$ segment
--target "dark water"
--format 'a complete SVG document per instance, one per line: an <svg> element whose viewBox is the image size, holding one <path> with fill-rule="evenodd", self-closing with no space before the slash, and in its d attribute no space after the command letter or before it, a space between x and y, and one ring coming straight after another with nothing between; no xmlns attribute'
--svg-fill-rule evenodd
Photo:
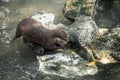
<svg viewBox="0 0 120 80"><path fill-rule="evenodd" d="M10 42L14 36L15 34L16 26L19 21L24 18L33 15L37 12L42 11L50 12L54 14L55 14L56 18L55 24L56 23L62 22L65 23L65 20L63 16L62 11L64 4L67 1L65 0L0 0L0 80L49 80L47 79L49 78L45 78L46 75L42 75L42 77L38 71L39 66L38 62L36 58L36 54L28 47L23 43L21 37L12 44ZM76 77L76 78L72 80L120 80L120 71L119 64L114 64L109 67L107 66L102 67L98 73L93 76ZM62 79L58 77L59 78L53 79L55 80L62 80ZM48 79L50 80L52 80L52 79Z"/></svg>

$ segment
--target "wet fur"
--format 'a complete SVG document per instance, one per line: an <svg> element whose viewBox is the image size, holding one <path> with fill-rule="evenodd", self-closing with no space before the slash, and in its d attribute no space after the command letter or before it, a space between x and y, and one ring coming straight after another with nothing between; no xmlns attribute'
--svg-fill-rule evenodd
<svg viewBox="0 0 120 80"><path fill-rule="evenodd" d="M12 42L16 40L18 38L22 36L24 36L22 37L32 42L39 44L43 47L47 49L54 49L63 48L67 42L68 41L67 36L67 34L61 29L56 29L50 30L46 28L39 22L34 19L30 18L26 18L24 19L18 23L15 37Z"/></svg>

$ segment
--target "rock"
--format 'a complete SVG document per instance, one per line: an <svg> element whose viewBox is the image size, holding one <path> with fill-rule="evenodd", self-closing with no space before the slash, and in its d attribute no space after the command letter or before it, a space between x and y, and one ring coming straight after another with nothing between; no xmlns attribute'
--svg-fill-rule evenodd
<svg viewBox="0 0 120 80"><path fill-rule="evenodd" d="M72 34L76 35L77 39L76 42L78 40L81 46L87 46L85 45L90 44L93 39L97 36L98 32L98 28L95 23L91 18L92 17L81 16L79 20L76 20L73 24L68 27L68 30L70 34Z"/></svg>
<svg viewBox="0 0 120 80"><path fill-rule="evenodd" d="M108 60L108 63L112 63L119 62L120 60L119 51L120 53L120 48L118 46L120 43L119 41L120 37L120 28L118 27L107 31L106 33L101 36L96 40L91 43L91 45L93 49L93 51L94 51L96 56L98 56L96 57L102 61L100 61L98 62L104 63L104 61L107 62L106 60Z"/></svg>
<svg viewBox="0 0 120 80"><path fill-rule="evenodd" d="M76 10L78 10L79 6L78 2L80 1L77 0L67 0L67 1L64 7L63 12L64 16L72 21L74 21L75 18L77 14ZM77 5L72 5L75 3Z"/></svg>
<svg viewBox="0 0 120 80"><path fill-rule="evenodd" d="M70 36L70 41L74 43L75 42L79 43L81 46L86 47L86 45L89 45L90 49L92 49L93 50L89 50L86 48L88 51L88 52L93 54L94 58L96 57L100 59L98 60L97 58L95 61L99 62L104 64L108 63L112 63L117 62L116 59L120 60L119 59L119 51L116 53L117 52L113 51L119 49L115 47L109 46L108 48L108 45L115 44L119 44L118 41L115 43L109 41L110 39L114 41L114 38L116 42L116 38L110 37L111 33L109 31L113 30L110 28L115 28L115 25L120 21L119 14L119 5L120 7L119 1L115 1L115 0L108 2L105 0L104 1L100 0L95 1L95 0L76 0L67 0L66 4L64 8L64 13L65 17L75 20L75 21L72 25L71 24L67 30L69 32ZM105 42L100 40L104 40L109 42L105 43L104 43ZM115 52L114 56L110 53L114 53ZM102 41L103 43L106 45L102 45ZM110 47L114 48L114 50L110 49L112 48ZM105 60L107 60L107 62L105 63ZM97 54L99 54L99 58L98 56ZM100 29L103 28L104 26L104 29ZM95 4L95 5L93 4L94 2ZM110 13L110 15L107 14ZM106 34L108 35L103 35ZM97 27L96 25L97 23ZM98 31L99 29L99 33ZM94 55L93 53L94 51ZM102 52L102 56L101 54ZM77 3L79 4L76 4ZM100 49L97 49L98 48ZM106 49L107 48L109 49Z"/></svg>
<svg viewBox="0 0 120 80"><path fill-rule="evenodd" d="M37 12L34 16L31 17L42 23L43 26L44 25L46 28L52 29L57 27L52 26L55 18L55 16L52 13L47 13L47 12ZM52 26L52 27L51 26Z"/></svg>
<svg viewBox="0 0 120 80"><path fill-rule="evenodd" d="M120 22L120 16L119 18L120 12L120 1L112 0L108 2L107 0L67 0L67 1L64 7L63 12L64 16L69 19L73 22L75 21L76 17L82 15L91 16L95 21L99 28L100 27L104 28L106 27L110 28L114 26ZM95 6L94 4L95 2Z"/></svg>
<svg viewBox="0 0 120 80"><path fill-rule="evenodd" d="M77 7L77 8L74 8L74 11L72 11L76 13L76 16L73 18L70 19L74 19L75 21L74 23L69 26L67 30L69 34L73 34L74 35L73 38L74 36L76 37L72 39L76 39L75 41L79 42L78 45L79 43L82 47L86 48L86 49L93 59L93 57L92 48L90 51L88 45L92 43L91 42L95 39L98 34L98 28L94 20L93 21L92 13L93 15L94 3L96 1L92 0L80 0L82 1L78 0L73 1L75 0L68 0L66 3L66 7L64 8L66 8L64 12L66 13L70 13L68 12L73 10L73 4L74 6L75 7ZM67 18L70 18L69 15L68 14ZM72 13L71 14L72 16Z"/></svg>
<svg viewBox="0 0 120 80"><path fill-rule="evenodd" d="M75 18L81 15L91 16L92 11L93 13L94 6L94 2L97 0L67 0L67 1L64 7L63 12L64 16L69 19L73 21L75 20Z"/></svg>
<svg viewBox="0 0 120 80"><path fill-rule="evenodd" d="M112 0L108 2L107 0L97 0L95 4L94 12L93 13L94 19L97 25L102 28L111 28L116 27L114 26L120 22L120 15L119 17L120 13L120 1L119 0L115 1L117 0Z"/></svg>
<svg viewBox="0 0 120 80"><path fill-rule="evenodd" d="M31 16L33 18L37 20L43 24L41 25L45 25L43 26L49 29L61 28L65 28L65 25L64 25L60 23L56 25L54 24L55 16L54 14L46 12L37 12L35 15Z"/></svg>
<svg viewBox="0 0 120 80"><path fill-rule="evenodd" d="M72 53L68 53L64 52L66 53L55 53L54 55L50 55L38 56L37 57L38 60L40 65L39 68L40 71L48 75L55 75L60 76L66 78L75 78L73 77L78 76L89 75L87 74L91 75L95 74L97 72L97 68L96 66L92 67L86 67L85 62L87 62L83 60L80 56L73 52Z"/></svg>

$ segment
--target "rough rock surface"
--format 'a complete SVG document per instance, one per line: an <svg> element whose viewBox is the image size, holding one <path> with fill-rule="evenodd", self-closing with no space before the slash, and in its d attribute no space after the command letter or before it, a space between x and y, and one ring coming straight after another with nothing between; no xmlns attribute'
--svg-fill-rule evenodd
<svg viewBox="0 0 120 80"><path fill-rule="evenodd" d="M94 4L96 0L67 0L67 1L64 7L63 12L64 16L67 17L67 18L72 20L72 21L76 19L76 17L80 16L81 15L91 16L92 14L90 13L92 13L94 8Z"/></svg>
<svg viewBox="0 0 120 80"><path fill-rule="evenodd" d="M118 38L119 32L116 37L112 37L108 35L116 35L117 32L114 31L116 33L110 33L114 30L118 30L116 29L119 28L116 24L118 24L120 20L120 16L119 18L120 12L120 1L116 0L109 1L109 2L105 0L72 0L67 0L66 5L64 8L64 13L65 17L75 20L75 22L71 25L69 26L71 30L73 30L73 31L75 37L73 41L78 41L83 46L84 46L83 43L85 43L89 45L93 50L94 53L98 55L98 54L100 55L96 57L102 60L97 61L100 62L104 63L104 60L108 59L108 63L111 63L111 61L109 61L107 56L109 56L112 61L115 62L116 62L112 57L113 57L117 59L118 59L119 55L118 47L117 49L115 46L110 45L113 44L119 44L118 40L119 36ZM97 25L97 27L93 27L95 26L93 25L91 25L92 27L86 25L93 19ZM88 20L83 20L85 19L80 16L83 16L84 14L85 18L87 17L92 18ZM99 35L97 35L96 40L93 40L96 35L98 32L97 28L99 29ZM79 29L75 29L75 30L72 29L75 27L80 27ZM105 55L101 55L101 53L105 53ZM76 12L76 15L72 16L72 14L75 14ZM106 42L106 43L103 41L101 40L105 40ZM106 45L102 45L103 42ZM79 3L75 5L74 3ZM115 43L111 42L114 41L115 41ZM93 4L94 2L95 4L95 5ZM73 28L71 28L72 25ZM117 52L114 51L118 50L117 51ZM113 56L111 57L111 54ZM87 29L84 28L86 27ZM88 14L89 12L89 16ZM84 22L86 21L86 23ZM88 32L87 30L88 28ZM67 14L69 15L66 15ZM80 20L82 21L79 21ZM71 31L70 32L71 34ZM112 50L111 48L112 47ZM114 47L114 50L113 48ZM100 49L97 49L98 48Z"/></svg>
<svg viewBox="0 0 120 80"><path fill-rule="evenodd" d="M60 76L66 78L74 78L76 76L92 75L94 75L98 71L96 66L92 67L86 67L86 61L84 60L78 55L74 52L70 53L70 54L66 52L62 52L64 53L55 53L54 55L50 55L38 56L37 58L40 64L39 68L39 72L40 71L46 74L51 75L55 75Z"/></svg>
<svg viewBox="0 0 120 80"><path fill-rule="evenodd" d="M98 26L99 27L104 27L104 28L106 27L111 28L120 22L120 1L118 0L112 0L108 2L107 0L67 0L67 1L64 8L63 12L65 17L69 18L67 19L72 19L73 22L77 16L80 15L92 16L92 18L93 18ZM92 12L92 15L91 14Z"/></svg>
<svg viewBox="0 0 120 80"><path fill-rule="evenodd" d="M96 0L95 5L93 16L96 23L99 27L106 28L112 28L116 26L116 23L117 25L120 21L120 1L118 0L109 0L111 1L103 0Z"/></svg>
<svg viewBox="0 0 120 80"><path fill-rule="evenodd" d="M116 26L114 26L116 27L110 30L106 28L105 29L107 30L105 34L104 32L104 35L101 36L97 39L91 43L92 49L93 47L95 54L96 52L96 55L100 57L102 55L106 56L105 57L110 59L111 61L108 63L112 63L112 60L114 62L116 61L112 59L114 58L118 61L120 61L120 50L119 46L120 42L119 43L120 35L120 25ZM111 55L113 57L108 56L107 54Z"/></svg>
<svg viewBox="0 0 120 80"><path fill-rule="evenodd" d="M74 22L74 23L69 26L68 25L68 30L70 34L73 34L77 36L77 40L78 40L80 45L83 46L85 46L91 43L91 42L98 34L98 27L97 27L95 22L90 18L92 17L86 16L80 16L80 18Z"/></svg>

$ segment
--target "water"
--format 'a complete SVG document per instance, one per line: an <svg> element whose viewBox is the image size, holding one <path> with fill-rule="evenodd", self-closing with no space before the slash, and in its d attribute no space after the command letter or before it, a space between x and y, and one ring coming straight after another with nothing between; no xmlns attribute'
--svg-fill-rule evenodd
<svg viewBox="0 0 120 80"><path fill-rule="evenodd" d="M37 61L35 53L28 47L23 43L21 38L17 39L14 43L11 44L10 42L14 36L15 35L16 27L16 26L20 20L26 17L28 17L35 14L37 12L44 11L53 13L56 17L55 20L55 24L59 23L60 22L65 23L66 21L63 16L62 11L64 4L67 1L65 0L0 0L0 80L45 80L46 78L48 79L46 75L41 75L43 76L42 78L38 71L39 67L38 61ZM119 74L120 76L120 71L119 64L116 65L107 69L99 69L102 71L100 71L95 75L94 76L76 77L75 80L80 80L78 79L87 80L118 80L120 79ZM56 80L61 80L62 79L58 79ZM104 75L108 74L107 75L107 76ZM52 80L51 78L50 80ZM55 80L57 79L53 79Z"/></svg>

